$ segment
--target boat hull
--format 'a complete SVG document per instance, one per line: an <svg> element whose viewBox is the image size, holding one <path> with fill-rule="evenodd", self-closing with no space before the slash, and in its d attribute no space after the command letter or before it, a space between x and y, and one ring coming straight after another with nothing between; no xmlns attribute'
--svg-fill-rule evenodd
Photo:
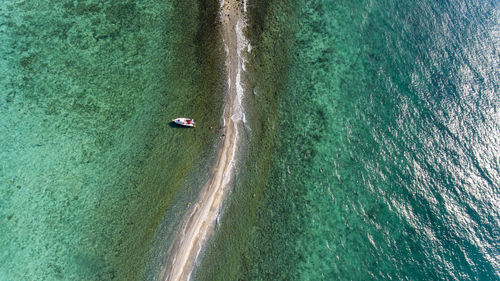
<svg viewBox="0 0 500 281"><path fill-rule="evenodd" d="M187 118L177 118L172 120L173 122L179 125L187 127L195 127L195 123L193 119Z"/></svg>

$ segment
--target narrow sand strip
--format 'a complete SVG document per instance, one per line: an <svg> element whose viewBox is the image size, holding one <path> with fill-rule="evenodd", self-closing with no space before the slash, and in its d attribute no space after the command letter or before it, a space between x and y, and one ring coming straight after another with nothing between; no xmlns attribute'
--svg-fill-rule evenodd
<svg viewBox="0 0 500 281"><path fill-rule="evenodd" d="M245 42L241 32L241 28L243 16L242 11L247 7L242 7L239 0L221 0L221 6L220 17L224 43L226 48L226 69L228 77L228 87L227 100L224 112L224 140L219 149L215 167L212 176L203 188L197 202L190 213L184 220L181 231L174 240L172 246L169 250L169 259L167 264L160 276L160 280L177 281L189 280L192 271L197 257L202 247L212 232L225 194L232 179L238 139L238 125L242 119L241 102L242 88L240 83L242 70L244 66L243 58L239 54L238 48L242 48Z"/></svg>

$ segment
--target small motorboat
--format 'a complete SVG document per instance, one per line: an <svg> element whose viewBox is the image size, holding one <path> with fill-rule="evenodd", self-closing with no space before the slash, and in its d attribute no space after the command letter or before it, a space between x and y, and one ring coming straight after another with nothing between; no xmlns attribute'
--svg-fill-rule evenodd
<svg viewBox="0 0 500 281"><path fill-rule="evenodd" d="M189 127L195 127L195 123L193 119L187 118L177 118L172 120L173 122L179 125Z"/></svg>

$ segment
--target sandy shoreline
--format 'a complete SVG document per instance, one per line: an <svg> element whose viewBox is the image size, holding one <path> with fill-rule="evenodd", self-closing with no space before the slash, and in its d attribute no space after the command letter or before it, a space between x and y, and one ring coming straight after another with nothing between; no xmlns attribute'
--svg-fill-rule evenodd
<svg viewBox="0 0 500 281"><path fill-rule="evenodd" d="M167 263L160 276L160 280L176 281L189 279L197 257L201 249L213 230L223 200L233 173L235 153L238 139L238 125L241 121L242 115L240 102L242 98L237 94L242 91L239 82L241 78L242 60L237 49L242 47L242 35L237 33L238 23L242 23L244 8L239 0L221 0L220 17L224 43L226 48L226 68L228 84L224 114L224 140L219 148L214 169L210 178L203 188L197 201L190 212L185 218L180 232L176 236L171 247L168 252L169 258Z"/></svg>

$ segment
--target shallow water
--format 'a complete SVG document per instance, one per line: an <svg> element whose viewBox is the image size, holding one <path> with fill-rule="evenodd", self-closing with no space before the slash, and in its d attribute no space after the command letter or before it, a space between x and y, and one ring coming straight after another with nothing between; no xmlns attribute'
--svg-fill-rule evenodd
<svg viewBox="0 0 500 281"><path fill-rule="evenodd" d="M415 280L441 279L450 280L495 280L499 278L498 242L500 235L498 216L499 187L498 158L500 128L498 111L499 99L498 21L500 17L498 1L459 1L436 3L432 1L310 1L306 3L290 1L255 2L253 20L249 36L253 48L252 73L247 92L251 128L249 159L230 200L220 227L208 249L196 276L196 280L376 280L380 279Z"/></svg>
<svg viewBox="0 0 500 281"><path fill-rule="evenodd" d="M0 9L1 96L0 111L0 280L141 280L147 272L147 264L163 259L166 242L160 243L160 224L164 229L173 229L197 188L191 175L195 172L202 179L214 154L217 134L208 127L220 124L223 97L222 52L212 21L200 11L201 3L190 1L176 3L157 1L100 2L4 1ZM172 118L187 115L202 124L197 130L183 130L168 123Z"/></svg>

